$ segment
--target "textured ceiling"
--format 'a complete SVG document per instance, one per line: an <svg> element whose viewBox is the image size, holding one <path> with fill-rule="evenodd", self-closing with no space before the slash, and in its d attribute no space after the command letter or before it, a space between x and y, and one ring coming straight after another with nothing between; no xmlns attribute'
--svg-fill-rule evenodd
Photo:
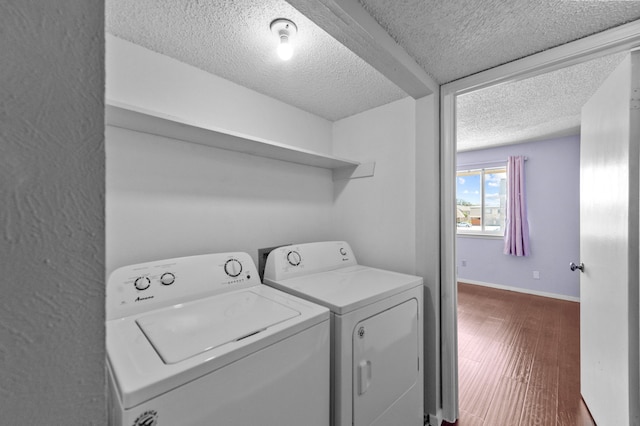
<svg viewBox="0 0 640 426"><path fill-rule="evenodd" d="M416 61L440 84L452 81L607 29L640 18L640 1L574 0L411 0L400 3L395 0L360 0L361 4Z"/></svg>
<svg viewBox="0 0 640 426"><path fill-rule="evenodd" d="M405 93L394 85L378 72L314 24L283 0L227 0L205 1L183 0L106 0L106 31L116 36L173 58L333 121L381 105L406 97ZM286 62L279 59L276 54L277 40L268 28L272 20L282 17L293 20L298 28L298 33L292 43L295 48L294 58Z"/></svg>
<svg viewBox="0 0 640 426"><path fill-rule="evenodd" d="M111 34L186 63L333 121L403 98L407 95L371 66L333 38L284 0L106 0L106 30ZM361 5L418 64L439 83L449 82L640 18L640 1L578 0L405 0L317 0L307 5L317 8L343 3ZM486 89L459 97L458 145L462 150L516 142L575 131L579 123L580 107L619 59L611 58L573 67L540 77ZM288 62L279 61L275 53L277 41L270 32L269 23L280 16L292 19L300 29L295 42L295 56Z"/></svg>
<svg viewBox="0 0 640 426"><path fill-rule="evenodd" d="M553 135L575 134L579 132L581 108L606 78L622 60L625 53L608 56L521 81L494 86L457 97L457 138L458 150L468 150L532 140Z"/></svg>

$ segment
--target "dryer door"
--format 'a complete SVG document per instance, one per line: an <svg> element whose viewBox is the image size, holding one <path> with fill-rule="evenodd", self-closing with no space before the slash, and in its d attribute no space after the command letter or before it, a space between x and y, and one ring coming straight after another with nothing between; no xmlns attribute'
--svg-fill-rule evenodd
<svg viewBox="0 0 640 426"><path fill-rule="evenodd" d="M419 377L418 322L418 303L414 298L362 321L356 325L353 335L353 422L354 426L367 426L381 423L403 425L414 423L405 421L405 416L416 417L415 410L421 418L420 398L414 398L410 390L416 386Z"/></svg>

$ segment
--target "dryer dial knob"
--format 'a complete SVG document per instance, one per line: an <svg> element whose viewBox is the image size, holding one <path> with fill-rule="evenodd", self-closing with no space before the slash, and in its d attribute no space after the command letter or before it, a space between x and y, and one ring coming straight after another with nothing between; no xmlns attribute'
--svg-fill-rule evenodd
<svg viewBox="0 0 640 426"><path fill-rule="evenodd" d="M240 275L242 271L242 264L236 259L230 259L225 262L224 269L226 274L231 277L236 277Z"/></svg>
<svg viewBox="0 0 640 426"><path fill-rule="evenodd" d="M137 290L144 290L148 289L151 283L149 278L147 277L139 277L134 281L134 285Z"/></svg>
<svg viewBox="0 0 640 426"><path fill-rule="evenodd" d="M161 275L160 282L164 285L170 285L174 283L175 281L175 275L172 273L168 272Z"/></svg>
<svg viewBox="0 0 640 426"><path fill-rule="evenodd" d="M299 253L295 251L290 251L287 255L287 259L289 263L293 266L298 266L301 262L301 257Z"/></svg>

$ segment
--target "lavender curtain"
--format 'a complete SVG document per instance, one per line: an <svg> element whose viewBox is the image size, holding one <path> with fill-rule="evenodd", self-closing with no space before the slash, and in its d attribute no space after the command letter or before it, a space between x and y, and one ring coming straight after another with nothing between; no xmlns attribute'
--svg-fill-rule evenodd
<svg viewBox="0 0 640 426"><path fill-rule="evenodd" d="M504 245L504 254L516 256L526 256L530 255L529 235L526 204L524 169L524 162L525 158L522 156L511 156L508 158L507 171L507 202L505 232Z"/></svg>

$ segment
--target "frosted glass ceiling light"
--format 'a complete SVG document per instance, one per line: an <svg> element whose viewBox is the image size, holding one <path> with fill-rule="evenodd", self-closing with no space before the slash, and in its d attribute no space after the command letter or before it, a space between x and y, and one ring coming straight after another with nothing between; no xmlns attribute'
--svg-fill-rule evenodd
<svg viewBox="0 0 640 426"><path fill-rule="evenodd" d="M291 20L280 18L271 22L270 26L271 32L279 38L279 44L277 50L279 57L283 60L289 60L293 54L293 48L289 40L297 33L297 27Z"/></svg>

